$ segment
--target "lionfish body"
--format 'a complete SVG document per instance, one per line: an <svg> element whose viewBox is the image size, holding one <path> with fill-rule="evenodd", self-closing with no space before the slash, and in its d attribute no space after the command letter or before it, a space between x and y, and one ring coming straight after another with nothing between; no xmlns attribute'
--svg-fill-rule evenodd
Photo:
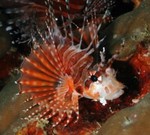
<svg viewBox="0 0 150 135"><path fill-rule="evenodd" d="M102 63L93 66L94 58L91 54L94 53L94 49L98 47L101 41L98 38L98 32L100 28L101 24L98 24L96 16L97 10L95 11L95 5L100 2L96 0L94 2L90 1L86 1L87 6L84 7L84 15L85 15L82 19L82 27L74 23L70 14L69 15L69 10L73 10L80 11L83 7L72 3L69 3L69 1L60 0L54 1L54 2L61 4L55 8L52 7L53 1L51 1L47 0L46 3L49 7L47 13L46 28L45 32L41 31L37 27L37 31L40 36L41 40L40 40L33 36L33 49L28 57L24 61L22 64L21 69L22 74L18 82L20 89L20 94L26 93L30 93L30 98L25 101L33 101L33 105L28 108L27 111L30 112L29 118L34 116L40 118L48 119L53 118L53 127L61 123L66 126L73 121L77 121L79 118L79 98L82 97L89 98L95 101L100 101L104 105L107 103L106 100L112 100L118 97L123 94L124 85L116 80L115 71L111 68L109 64L101 64L105 61L103 57L103 52L101 52L101 57ZM60 17L63 24L59 25L59 18L55 18L55 13L58 14L62 11L64 12ZM82 48L82 43L86 43L88 46ZM63 10L64 4L66 9L67 10ZM99 1L104 4L103 0ZM104 13L104 18L106 15Z"/></svg>
<svg viewBox="0 0 150 135"><path fill-rule="evenodd" d="M31 93L31 97L30 100L33 100L35 105L39 105L39 108L34 112L35 114L40 113L40 117L45 118L50 118L53 116L58 115L58 119L55 124L59 123L65 116L69 120L71 119L73 113L75 113L78 120L79 114L79 108L78 101L79 93L77 92L77 88L82 86L86 77L87 71L90 66L92 62L92 58L87 54L87 52L73 46L67 45L68 44L55 46L54 44L43 44L35 50L33 50L29 57L25 59L23 63L21 68L22 76L19 81L21 93ZM69 122L69 121L66 121L66 125Z"/></svg>

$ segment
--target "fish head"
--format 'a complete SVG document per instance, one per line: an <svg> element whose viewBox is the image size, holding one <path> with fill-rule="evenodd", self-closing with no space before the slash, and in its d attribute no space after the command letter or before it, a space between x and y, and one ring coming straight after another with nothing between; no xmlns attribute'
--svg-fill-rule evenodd
<svg viewBox="0 0 150 135"><path fill-rule="evenodd" d="M125 86L120 82L116 79L116 74L114 69L112 68L108 67L103 69L101 68L98 69L100 70L97 70L90 72L90 76L89 77L86 81L85 84L85 91L83 93L84 97L92 99L95 101L100 101L101 104L102 102L102 105L106 105L107 101L108 100L112 100L118 98L124 93L123 89Z"/></svg>

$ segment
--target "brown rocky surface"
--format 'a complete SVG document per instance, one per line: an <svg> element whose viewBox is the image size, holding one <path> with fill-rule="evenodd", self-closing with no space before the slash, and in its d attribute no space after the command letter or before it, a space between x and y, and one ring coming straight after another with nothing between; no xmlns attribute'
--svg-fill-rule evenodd
<svg viewBox="0 0 150 135"><path fill-rule="evenodd" d="M102 127L99 132L98 135L149 135L150 131L150 110L150 94L146 95L148 96L145 96L143 100L142 100L136 105L135 106L124 109L117 113L113 116L108 119L104 125L102 125Z"/></svg>
<svg viewBox="0 0 150 135"><path fill-rule="evenodd" d="M106 35L107 35L105 39L106 44L108 49L111 54L116 54L116 52L119 52L119 60L126 60L135 52L137 48L137 44L142 41L145 41L150 39L150 13L149 15L150 9L150 1L148 0L143 0L140 6L136 8L132 11L127 13L120 16L110 25L108 27L104 33L101 34Z"/></svg>

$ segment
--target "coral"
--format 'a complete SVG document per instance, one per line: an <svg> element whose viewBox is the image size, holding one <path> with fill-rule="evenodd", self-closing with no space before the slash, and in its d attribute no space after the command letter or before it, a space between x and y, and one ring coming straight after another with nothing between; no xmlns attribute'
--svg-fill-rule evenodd
<svg viewBox="0 0 150 135"><path fill-rule="evenodd" d="M139 98L142 98L146 94L150 92L150 51L149 47L150 49L150 45L149 42L147 47L143 47L142 44L142 43L138 45L138 48L136 52L130 60L130 62L134 69L137 77L139 78L140 82L140 89L141 89L139 94Z"/></svg>
<svg viewBox="0 0 150 135"><path fill-rule="evenodd" d="M44 126L45 126L43 122L41 121L33 121L29 123L24 127L22 128L18 131L17 131L16 135L46 135L45 131L44 130Z"/></svg>
<svg viewBox="0 0 150 135"><path fill-rule="evenodd" d="M140 5L142 0L132 0L132 1L135 5L136 8Z"/></svg>
<svg viewBox="0 0 150 135"><path fill-rule="evenodd" d="M107 47L111 55L116 54L116 52L119 52L119 55L118 60L126 60L130 58L136 51L137 47L137 44L142 41L146 40L150 38L150 13L149 15L150 4L149 0L144 0L138 8L136 8L132 11L122 15L115 19L112 24L107 27L106 30L101 32L100 35L107 35L105 39L105 44L107 44L106 48Z"/></svg>

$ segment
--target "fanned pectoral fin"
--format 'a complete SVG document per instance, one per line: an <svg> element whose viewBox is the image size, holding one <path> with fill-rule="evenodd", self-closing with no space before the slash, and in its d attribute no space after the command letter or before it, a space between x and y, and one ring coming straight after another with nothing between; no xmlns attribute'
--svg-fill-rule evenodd
<svg viewBox="0 0 150 135"><path fill-rule="evenodd" d="M79 117L79 111L78 96L79 96L77 92L75 90L73 84L74 86L72 78L68 76L66 76L62 79L64 80L62 83L57 89L56 99L53 100L55 104L53 108L53 111L58 111L59 113L58 118L60 114L61 115L65 116L65 120L63 116L64 121L65 121L63 125L66 126L71 122L74 116L72 115L75 114L76 114L76 119L80 118ZM55 124L58 123L57 121ZM59 121L61 121L60 118Z"/></svg>

